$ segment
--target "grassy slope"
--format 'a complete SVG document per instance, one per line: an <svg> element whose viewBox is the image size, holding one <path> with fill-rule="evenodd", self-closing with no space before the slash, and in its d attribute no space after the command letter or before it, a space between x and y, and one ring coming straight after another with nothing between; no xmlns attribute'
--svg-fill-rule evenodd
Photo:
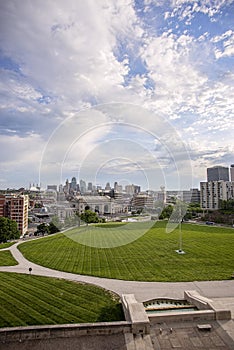
<svg viewBox="0 0 234 350"><path fill-rule="evenodd" d="M178 229L169 234L165 234L165 223L159 222L145 234L141 237L132 243L111 249L95 248L80 244L62 234L22 244L19 248L26 258L39 264L59 270L76 273L128 280L157 281L182 281L205 280L214 280L229 279L234 270L234 230L221 228L187 224L182 224L183 240L183 248L187 254L179 255L174 252L178 247L179 232ZM110 227L103 229L103 235L107 235L110 240L110 235L117 235L122 229L120 227L113 232ZM127 234L131 235L131 230L127 230ZM92 234L94 235L93 239L95 239L95 229Z"/></svg>
<svg viewBox="0 0 234 350"><path fill-rule="evenodd" d="M0 250L3 249L7 248L13 245L14 244L16 243L14 242L8 242L6 243L0 243Z"/></svg>
<svg viewBox="0 0 234 350"><path fill-rule="evenodd" d="M58 279L22 274L0 272L0 327L52 324L76 323L89 322L122 320L123 316L119 302L108 292L95 286L77 283Z"/></svg>
<svg viewBox="0 0 234 350"><path fill-rule="evenodd" d="M13 266L18 264L17 262L12 255L11 252L6 250L7 251L0 251L0 266Z"/></svg>

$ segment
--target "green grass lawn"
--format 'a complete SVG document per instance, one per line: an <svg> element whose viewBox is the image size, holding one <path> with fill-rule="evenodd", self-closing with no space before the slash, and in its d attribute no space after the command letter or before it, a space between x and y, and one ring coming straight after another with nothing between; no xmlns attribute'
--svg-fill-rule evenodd
<svg viewBox="0 0 234 350"><path fill-rule="evenodd" d="M13 245L14 244L16 243L14 242L8 242L6 243L0 243L0 249L4 249L9 247Z"/></svg>
<svg viewBox="0 0 234 350"><path fill-rule="evenodd" d="M116 297L103 289L92 285L77 283L59 279L31 275L11 273L0 272L0 327L24 326L31 325L55 324L78 323L104 321L115 321L124 319L121 305Z"/></svg>
<svg viewBox="0 0 234 350"><path fill-rule="evenodd" d="M166 222L158 222L141 237L128 244L111 248L97 248L80 243L96 243L98 247L100 242L122 240L124 234L130 237L139 237L139 231L136 235L136 224L130 224L115 228L110 227L96 228L91 226L86 228L78 228L65 234L60 234L21 244L19 248L26 258L36 263L58 270L82 274L127 280L156 281L183 281L206 280L216 280L229 279L234 270L234 229L188 224L182 225L184 255L180 255L175 252L179 245L179 228L169 234L165 233Z"/></svg>
<svg viewBox="0 0 234 350"><path fill-rule="evenodd" d="M7 251L0 251L0 266L13 266L18 264L18 263L14 258L11 253L12 252L5 250Z"/></svg>

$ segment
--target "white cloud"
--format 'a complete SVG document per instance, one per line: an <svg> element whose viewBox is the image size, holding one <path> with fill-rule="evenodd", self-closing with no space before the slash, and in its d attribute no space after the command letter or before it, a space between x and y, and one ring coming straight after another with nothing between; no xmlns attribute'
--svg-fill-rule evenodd
<svg viewBox="0 0 234 350"><path fill-rule="evenodd" d="M170 33L164 33L159 37L148 39L147 45L142 52L142 58L146 62L150 77L155 82L154 99L155 105L162 110L168 115L174 118L175 112L180 110L181 107L187 106L188 109L192 106L196 106L198 92L203 89L208 79L206 75L199 70L196 62L194 65L194 53L199 47L196 41L190 36L182 35L178 37Z"/></svg>
<svg viewBox="0 0 234 350"><path fill-rule="evenodd" d="M226 32L219 36L215 36L212 40L215 44L217 43L221 43L221 47L219 46L215 48L215 56L218 60L219 59L223 57L229 57L234 56L234 32L231 30L226 31Z"/></svg>
<svg viewBox="0 0 234 350"><path fill-rule="evenodd" d="M83 159L93 151L97 152L97 160L102 153L98 146L114 132L109 123L116 121L132 124L158 137L175 155L176 163L180 162L183 153L180 149L181 141L189 142L192 136L198 139L198 147L195 148L201 162L203 155L199 153L199 143L204 150L210 146L199 141L204 138L211 142L214 137L222 139L225 132L231 148L233 141L233 122L234 80L231 65L220 64L220 58L230 59L233 54L233 29L225 29L212 38L208 27L195 38L189 30L184 31L184 24L189 24L198 12L202 13L211 18L218 14L222 16L223 9L234 1L221 0L196 2L184 0L145 0L143 11L138 10L139 5L130 0L106 0L89 2L70 0L44 3L38 0L31 2L14 0L1 3L1 45L4 58L11 60L17 68L3 70L0 88L2 93L1 106L1 133L16 134L19 145L32 144L32 160L25 150L15 148L14 151L21 163L20 153L24 154L21 165L33 163L35 157L34 146L41 150L41 144L53 133L48 142L49 151L44 161L49 166L44 170L48 172L52 169L55 173L61 165L67 151L66 166L75 172ZM147 170L151 160L142 154L137 161ZM158 20L165 24L173 23L175 27L155 29L159 27ZM147 151L152 147L151 140L144 135L143 139L147 144ZM1 140L12 149L10 137ZM106 107L90 109L93 105L106 103ZM129 149L129 164L134 157L134 152ZM113 101L119 103L109 109L108 104ZM34 130L39 139L29 135ZM124 103L133 103L132 108L126 107ZM228 155L231 151L224 148L224 153ZM122 136L127 137L125 131L121 130ZM63 122L63 128L58 127L59 122ZM162 158L166 155L160 149ZM162 11L160 21L158 11ZM139 137L136 131L135 136L138 141ZM160 152L155 155L160 159ZM153 17L155 10L158 16ZM179 147L176 141L180 138ZM77 135L81 136L78 143ZM180 29L180 20L183 25Z"/></svg>
<svg viewBox="0 0 234 350"><path fill-rule="evenodd" d="M102 94L109 90L118 93L119 86L123 84L124 78L128 73L128 65L126 60L122 62L118 61L114 54L119 40L124 39L129 46L136 39L141 37L142 31L140 27L131 1L113 1L93 2L59 1L55 3L49 2L46 9L43 3L36 1L33 5L29 3L27 7L14 0L12 3L6 3L2 12L2 22L5 27L4 38L2 38L6 54L12 56L20 66L23 74L27 76L33 76L34 85L41 87L46 91L59 98L65 109L72 103L77 106L80 100L92 96L97 99L102 99ZM5 15L10 10L11 15Z"/></svg>
<svg viewBox="0 0 234 350"><path fill-rule="evenodd" d="M172 17L177 16L182 20L187 19L187 24L189 24L189 21L193 18L194 14L195 13L199 12L204 14L207 15L212 18L215 15L221 10L223 6L226 6L233 3L233 0L202 0L198 2L193 1L189 0L171 0L172 13L171 14Z"/></svg>
<svg viewBox="0 0 234 350"><path fill-rule="evenodd" d="M34 134L30 134L25 137L20 137L14 134L10 136L5 135L1 135L0 141L1 157L0 165L1 169L1 173L4 178L7 179L7 183L9 187L14 187L15 185L19 187L23 186L28 187L29 182L33 181L37 182L39 178L39 169L41 153L44 145L42 138L38 135Z"/></svg>

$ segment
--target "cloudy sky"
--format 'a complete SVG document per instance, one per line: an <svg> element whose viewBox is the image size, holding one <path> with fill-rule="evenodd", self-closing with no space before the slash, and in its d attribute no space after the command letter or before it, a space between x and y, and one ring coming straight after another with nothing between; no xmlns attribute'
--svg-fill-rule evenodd
<svg viewBox="0 0 234 350"><path fill-rule="evenodd" d="M104 185L108 180L112 185L115 180L124 185L133 183L156 190L162 185L169 189L198 187L200 181L206 180L206 168L215 165L229 166L234 160L234 0L202 0L198 1L176 0L47 0L0 0L0 67L1 71L0 116L0 188L15 187L28 187L30 183L41 183L42 188L49 184L58 184L73 176Z"/></svg>

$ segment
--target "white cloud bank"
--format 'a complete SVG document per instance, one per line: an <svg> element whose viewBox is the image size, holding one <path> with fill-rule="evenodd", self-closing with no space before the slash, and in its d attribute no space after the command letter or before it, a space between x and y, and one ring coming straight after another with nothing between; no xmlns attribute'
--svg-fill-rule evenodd
<svg viewBox="0 0 234 350"><path fill-rule="evenodd" d="M0 160L4 175L0 177L7 180L10 186L20 186L23 178L12 173L12 164L17 158L17 166L22 173L27 169L23 186L35 178L35 158L40 159L39 154L50 142L49 135L55 135L61 122L63 126L62 134L53 145L51 153L54 159L50 159L50 151L47 155L48 163L61 164L66 153L78 134L93 127L99 122L97 115L86 113L93 105L115 103L139 105L156 114L154 118L166 118L175 129L179 138L183 140L191 154L191 164L194 168L197 181L204 179L204 169L208 166L219 163L228 165L234 152L233 135L234 103L233 46L234 30L233 25L221 27L233 7L234 2L230 0L201 1L197 2L181 0L161 1L146 1L140 5L131 0L69 1L12 1L1 2L1 32L0 41L2 58L0 62L2 82L0 86L2 99L0 97L1 113L2 155ZM80 139L77 155L70 158L71 170L78 169L76 165L82 163L82 159L95 148L97 153L97 159L102 157L103 150L97 146L107 140L114 131L108 124L111 120L109 114L100 114L104 129L100 129ZM157 132L152 118L143 118L135 112L128 120L138 122L148 131ZM154 145L146 136L142 136L147 145L145 160L142 154L137 161L145 169L150 168L152 161L147 155ZM129 146L128 160L132 161L136 156ZM121 110L115 111L114 118L121 119ZM160 137L161 142L168 136L165 131ZM165 156L153 151L158 160ZM198 14L204 16L200 26ZM123 132L122 138L128 139L128 135ZM16 146L25 143L25 149ZM216 28L212 23L221 23ZM69 128L69 120L73 120L72 124ZM182 160L178 167L184 166ZM169 185L173 188L173 180ZM82 108L85 112L82 118ZM176 151L176 141L173 146Z"/></svg>

